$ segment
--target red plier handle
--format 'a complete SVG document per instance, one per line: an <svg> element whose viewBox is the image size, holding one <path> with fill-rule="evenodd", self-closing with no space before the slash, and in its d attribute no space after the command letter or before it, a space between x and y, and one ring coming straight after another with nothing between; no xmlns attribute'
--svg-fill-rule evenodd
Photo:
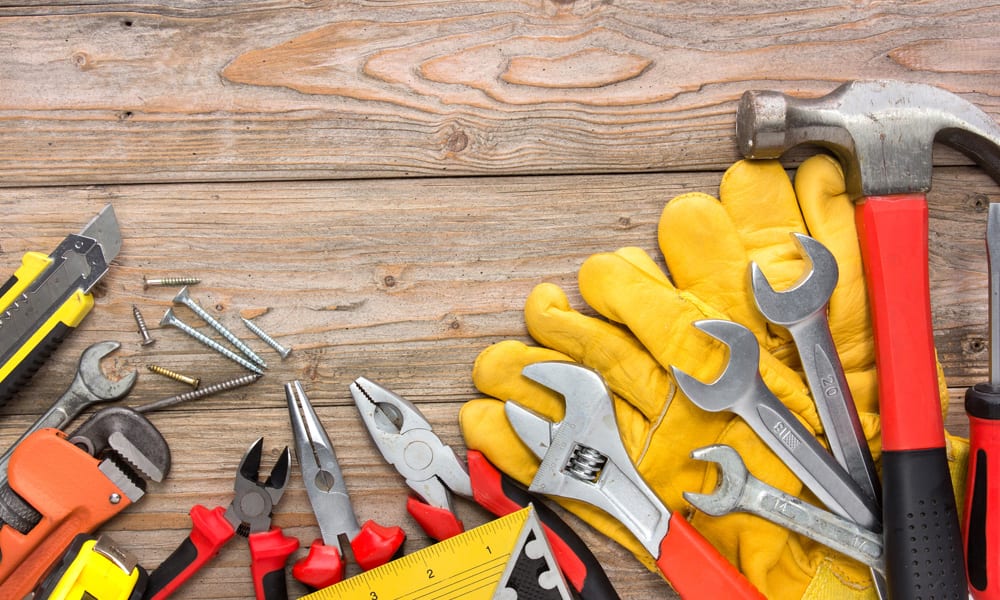
<svg viewBox="0 0 1000 600"><path fill-rule="evenodd" d="M387 563L395 556L405 539L405 534L399 526L384 527L369 519L361 526L360 531L351 541L351 548L358 565L366 571ZM322 539L316 539L311 545L308 555L294 565L292 571L294 577L302 583L315 589L321 589L342 582L345 570L345 562L337 545L326 545Z"/></svg>
<svg viewBox="0 0 1000 600"><path fill-rule="evenodd" d="M225 517L225 507L217 507L210 510L198 504L191 509L192 529L190 534L160 566L151 573L143 600L163 600L169 597L204 565L211 561L234 536L236 532ZM260 600L283 600L287 598L284 569L288 556L298 548L298 540L284 535L278 527L268 531L250 534L248 539L251 553L251 572L254 582L256 598Z"/></svg>
<svg viewBox="0 0 1000 600"><path fill-rule="evenodd" d="M192 523L191 533L163 563L151 573L143 600L163 600L169 597L196 572L216 556L225 544L235 536L235 530L224 517L225 507L217 507L211 510L200 505L195 505L190 512Z"/></svg>

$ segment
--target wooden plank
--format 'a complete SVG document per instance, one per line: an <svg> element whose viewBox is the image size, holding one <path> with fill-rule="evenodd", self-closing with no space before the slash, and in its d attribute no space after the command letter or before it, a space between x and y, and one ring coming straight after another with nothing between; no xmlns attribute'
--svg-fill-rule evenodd
<svg viewBox="0 0 1000 600"><path fill-rule="evenodd" d="M816 97L853 78L895 78L941 85L999 116L995 25L999 8L976 2L875 3L845 7L841 3L743 2L722 5L544 0L521 4L472 1L439 3L316 3L258 2L62 3L0 7L0 82L0 186L22 185L434 176L446 175L721 170L736 158L733 136L736 101L746 89L772 88ZM939 156L946 163L964 162L954 153Z"/></svg>
<svg viewBox="0 0 1000 600"><path fill-rule="evenodd" d="M271 363L266 377L253 386L150 416L173 446L174 468L166 481L108 526L117 539L137 552L145 565L156 566L186 534L188 509L198 502L210 507L229 501L235 464L251 441L262 434L266 441L265 469L290 440L282 383L301 378L341 454L344 475L362 517L406 526L410 550L428 542L404 513L405 486L379 458L355 416L346 385L360 374L377 380L420 405L448 443L463 448L455 416L462 402L477 396L469 376L475 355L489 344L509 337L528 340L520 313L527 293L540 281L553 281L566 288L574 305L585 309L574 284L576 271L587 255L628 245L644 247L658 259L655 227L665 200L687 191L715 192L719 174L670 174L297 182L161 184L0 189L0 204L6 215L0 238L0 272L13 272L25 250L48 251L108 202L113 202L126 239L123 250L98 292L97 307L18 398L0 409L0 444L8 444L69 384L78 356L89 344L108 338L125 344L106 366L113 375L140 369L140 380L129 401L138 404L185 391L183 386L143 371L150 362L215 382L241 373L241 369L173 330L154 328L155 345L141 348L130 311L134 303L154 325L169 305L176 288L143 288L142 276L192 275L203 279L191 294L233 331L242 332L238 314L255 315L259 324L295 350L284 362L247 334L247 339ZM959 435L968 431L960 401L963 387L985 378L985 260L982 253L986 206L994 184L974 168L939 168L931 203L932 284L937 340L953 392L948 427ZM670 597L662 581L612 542L581 525L578 529L606 565L623 598ZM245 598L251 596L246 544L232 544L181 598ZM318 534L297 472L274 522L307 543ZM463 501L459 510L470 525L484 522L487 515ZM198 321L181 307L177 313L198 326Z"/></svg>

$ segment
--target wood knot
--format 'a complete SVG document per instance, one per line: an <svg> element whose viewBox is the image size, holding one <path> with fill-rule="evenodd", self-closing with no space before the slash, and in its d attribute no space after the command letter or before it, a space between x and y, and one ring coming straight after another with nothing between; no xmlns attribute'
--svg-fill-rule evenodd
<svg viewBox="0 0 1000 600"><path fill-rule="evenodd" d="M395 277L391 275L386 275L383 279L383 283L386 287L390 288L396 286L397 282Z"/></svg>
<svg viewBox="0 0 1000 600"><path fill-rule="evenodd" d="M988 342L983 338L979 337L975 337L965 341L964 348L967 354L981 354L988 350Z"/></svg>
<svg viewBox="0 0 1000 600"><path fill-rule="evenodd" d="M123 111L118 114L118 120L123 121L131 119L134 115L132 111Z"/></svg>
<svg viewBox="0 0 1000 600"><path fill-rule="evenodd" d="M469 141L467 135L462 131L457 131L449 135L445 144L446 149L450 152L462 152L467 146Z"/></svg>
<svg viewBox="0 0 1000 600"><path fill-rule="evenodd" d="M616 226L620 229L632 229L633 225L631 218L627 216L622 216L618 218Z"/></svg>
<svg viewBox="0 0 1000 600"><path fill-rule="evenodd" d="M89 70L93 66L88 54L82 51L76 51L71 56L71 61L79 70Z"/></svg>
<svg viewBox="0 0 1000 600"><path fill-rule="evenodd" d="M989 198L985 194L978 193L970 195L969 204L974 211L978 213L984 213L988 211L990 202Z"/></svg>

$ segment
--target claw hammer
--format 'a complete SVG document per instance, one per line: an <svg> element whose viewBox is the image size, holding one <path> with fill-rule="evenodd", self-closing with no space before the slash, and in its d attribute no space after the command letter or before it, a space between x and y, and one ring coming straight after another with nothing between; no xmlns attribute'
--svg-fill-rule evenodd
<svg viewBox="0 0 1000 600"><path fill-rule="evenodd" d="M887 576L891 599L933 597L967 599L961 533L947 461L938 387L929 294L926 192L931 188L933 142L938 141L965 153L1000 183L1000 128L988 115L962 98L930 85L892 81L855 81L844 84L826 96L813 99L794 98L774 91L748 91L742 96L737 115L737 139L741 153L748 158L777 158L786 150L801 143L815 143L832 151L844 166L848 192L855 201L857 223L873 320L882 425L883 518Z"/></svg>

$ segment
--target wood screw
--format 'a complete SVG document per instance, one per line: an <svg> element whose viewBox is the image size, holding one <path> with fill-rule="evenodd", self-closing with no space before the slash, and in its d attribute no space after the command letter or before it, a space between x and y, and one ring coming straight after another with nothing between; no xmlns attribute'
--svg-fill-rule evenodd
<svg viewBox="0 0 1000 600"><path fill-rule="evenodd" d="M264 360L260 357L234 334L226 328L199 305L191 298L187 286L184 286L173 299L174 303L182 304L191 310L238 349L248 358L261 367L266 368L267 366Z"/></svg>
<svg viewBox="0 0 1000 600"><path fill-rule="evenodd" d="M152 372L166 377L185 384L197 389L200 384L200 379L187 376L173 371L157 365L147 365L147 369Z"/></svg>
<svg viewBox="0 0 1000 600"><path fill-rule="evenodd" d="M180 330L204 345L209 348L253 372L259 374L263 374L263 371L255 364L240 356L216 342L182 321L175 316L172 309L168 309L160 323L160 326L172 326Z"/></svg>
<svg viewBox="0 0 1000 600"><path fill-rule="evenodd" d="M132 312L140 334L143 340L141 343L142 346L146 346L155 343L155 339L151 337L144 319L136 305L132 304Z"/></svg>
<svg viewBox="0 0 1000 600"><path fill-rule="evenodd" d="M249 320L241 317L243 322L249 330L259 337L263 341L279 353L282 359L285 359L292 352L292 348L286 348L261 329L255 324Z"/></svg>
<svg viewBox="0 0 1000 600"><path fill-rule="evenodd" d="M171 286L175 287L193 285L200 283L200 279L189 277L181 277L157 278L149 279L143 276L143 288L146 289L151 286Z"/></svg>

